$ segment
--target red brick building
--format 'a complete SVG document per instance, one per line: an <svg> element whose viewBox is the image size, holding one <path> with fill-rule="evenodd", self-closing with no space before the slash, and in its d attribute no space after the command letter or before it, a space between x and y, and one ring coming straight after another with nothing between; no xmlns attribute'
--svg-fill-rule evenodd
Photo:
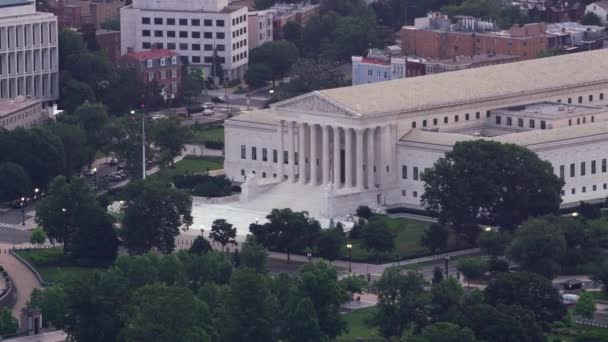
<svg viewBox="0 0 608 342"><path fill-rule="evenodd" d="M96 40L98 45L101 50L105 52L109 59L114 63L118 63L121 56L120 31L116 31L100 29L96 31Z"/></svg>
<svg viewBox="0 0 608 342"><path fill-rule="evenodd" d="M289 22L294 22L304 27L311 18L319 13L319 5L299 4L284 4L282 5L276 5L271 8L275 13L273 20L273 40L280 40L282 37L282 27Z"/></svg>
<svg viewBox="0 0 608 342"><path fill-rule="evenodd" d="M47 4L46 8L57 16L59 25L63 27L70 27L80 29L85 25L89 24L95 26L95 28L100 28L101 24L107 20L113 18L119 19L119 9L127 4L124 0L49 0Z"/></svg>
<svg viewBox="0 0 608 342"><path fill-rule="evenodd" d="M548 41L544 22L525 25L521 27L513 27L507 31L488 31L484 32L464 31L451 31L435 29L421 29L411 26L402 28L401 32L402 50L405 55L419 56L423 58L442 59L460 56L469 56L483 54L490 54L520 56L524 59L535 58L538 53L547 49Z"/></svg>
<svg viewBox="0 0 608 342"><path fill-rule="evenodd" d="M165 100L174 99L179 97L181 81L181 61L178 54L172 50L160 49L152 49L154 50L136 52L131 50L121 57L120 62L121 67L133 69L137 72L144 84L148 84L155 82L161 87L161 94Z"/></svg>

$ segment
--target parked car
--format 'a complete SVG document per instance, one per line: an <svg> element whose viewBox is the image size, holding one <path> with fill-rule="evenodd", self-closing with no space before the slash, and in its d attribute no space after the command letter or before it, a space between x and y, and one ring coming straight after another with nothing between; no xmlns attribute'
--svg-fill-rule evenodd
<svg viewBox="0 0 608 342"><path fill-rule="evenodd" d="M88 177L92 176L96 173L91 169L88 169L84 171L83 174Z"/></svg>
<svg viewBox="0 0 608 342"><path fill-rule="evenodd" d="M212 116L214 114L214 110L210 109L206 109L203 111L203 115L206 116Z"/></svg>
<svg viewBox="0 0 608 342"><path fill-rule="evenodd" d="M220 96L218 97L213 97L211 100L212 102L217 103L224 103L226 102L226 98L224 96Z"/></svg>
<svg viewBox="0 0 608 342"><path fill-rule="evenodd" d="M203 111L203 107L199 104L194 104L196 105L191 105L186 108L189 115L195 113L201 112Z"/></svg>
<svg viewBox="0 0 608 342"><path fill-rule="evenodd" d="M214 103L210 102L207 102L203 104L203 109L208 110L206 109L210 109L213 110L214 108Z"/></svg>

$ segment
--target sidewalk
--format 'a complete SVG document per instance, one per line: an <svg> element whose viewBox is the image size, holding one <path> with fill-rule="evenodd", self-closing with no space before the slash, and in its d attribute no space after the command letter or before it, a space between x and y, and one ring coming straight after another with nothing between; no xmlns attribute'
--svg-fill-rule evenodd
<svg viewBox="0 0 608 342"><path fill-rule="evenodd" d="M17 299L12 311L15 317L19 317L22 308L26 307L26 304L29 299L32 292L35 288L41 288L42 286L38 280L32 272L16 258L7 251L14 246L10 244L2 243L0 245L0 263L5 269L12 280L17 292Z"/></svg>

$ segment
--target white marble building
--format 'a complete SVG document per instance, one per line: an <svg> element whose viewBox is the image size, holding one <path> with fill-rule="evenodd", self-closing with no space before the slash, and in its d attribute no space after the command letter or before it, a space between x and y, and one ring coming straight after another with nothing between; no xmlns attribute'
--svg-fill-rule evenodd
<svg viewBox="0 0 608 342"><path fill-rule="evenodd" d="M226 152L225 170L229 178L244 183L241 201L262 212L277 207L290 207L297 210L308 210L316 217L342 217L354 211L358 205L419 207L423 188L421 174L458 141L476 139L488 139L525 146L553 164L556 173L565 179L566 184L562 192L564 205L584 200L601 199L608 195L606 162L608 152L608 50L597 50L589 52L385 82L313 92L272 105L270 109L251 112L229 119L225 125Z"/></svg>

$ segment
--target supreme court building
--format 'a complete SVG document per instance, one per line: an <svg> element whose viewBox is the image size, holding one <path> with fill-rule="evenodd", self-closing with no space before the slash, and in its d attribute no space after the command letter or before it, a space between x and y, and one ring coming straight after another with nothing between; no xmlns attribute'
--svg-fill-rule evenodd
<svg viewBox="0 0 608 342"><path fill-rule="evenodd" d="M485 139L525 146L553 165L554 172L565 180L562 196L564 205L608 197L608 49L405 79L313 92L274 104L268 109L249 112L229 119L225 124L225 170L228 177L242 183L241 202L255 203L260 209L285 208L310 211L312 216L329 217L343 217L361 205L379 208L393 206L419 208L424 186L420 175L459 141Z"/></svg>

